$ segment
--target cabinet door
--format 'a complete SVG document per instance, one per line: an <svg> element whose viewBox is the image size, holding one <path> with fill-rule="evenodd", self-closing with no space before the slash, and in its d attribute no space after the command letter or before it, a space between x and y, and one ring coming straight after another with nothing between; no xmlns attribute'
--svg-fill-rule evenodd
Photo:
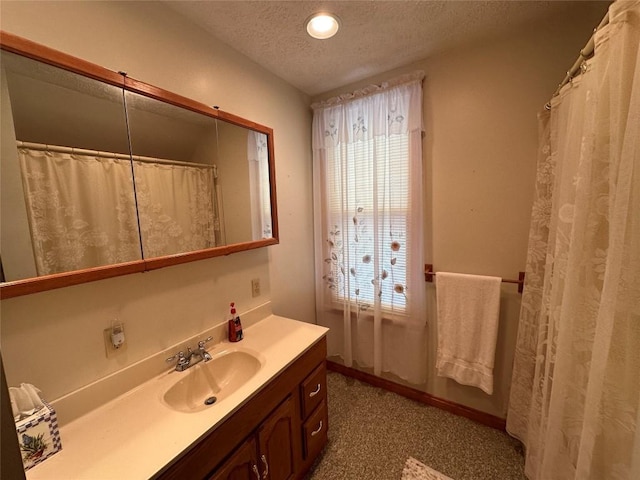
<svg viewBox="0 0 640 480"><path fill-rule="evenodd" d="M235 452L221 467L217 469L215 474L208 479L210 480L260 480L260 475L258 470L257 451L255 436L252 436L244 442Z"/></svg>
<svg viewBox="0 0 640 480"><path fill-rule="evenodd" d="M294 429L294 418L295 412L293 402L289 396L263 423L258 431L259 447L259 463L262 473L262 478L270 480L286 480L295 478L293 455Z"/></svg>

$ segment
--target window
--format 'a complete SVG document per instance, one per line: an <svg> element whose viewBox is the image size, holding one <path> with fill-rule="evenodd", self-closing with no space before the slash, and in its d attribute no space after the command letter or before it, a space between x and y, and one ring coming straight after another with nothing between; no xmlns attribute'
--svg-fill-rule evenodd
<svg viewBox="0 0 640 480"><path fill-rule="evenodd" d="M320 307L360 313L366 312L398 318L411 316L413 294L419 294L423 287L415 269L421 268L422 252L421 136L422 116L422 93L420 81L413 80L390 87L385 85L355 93L352 98L338 98L314 106L313 140L316 237L317 293Z"/></svg>
<svg viewBox="0 0 640 480"><path fill-rule="evenodd" d="M409 200L409 177L408 132L385 137L366 139L347 145L340 144L328 151L328 177L326 195L330 225L334 225L326 240L329 246L329 254L324 261L328 267L325 279L335 301L343 302L348 299L355 301L358 309L367 310L374 305L377 296L383 309L403 313L406 309L406 257L409 237L407 230L412 227L407 223Z"/></svg>

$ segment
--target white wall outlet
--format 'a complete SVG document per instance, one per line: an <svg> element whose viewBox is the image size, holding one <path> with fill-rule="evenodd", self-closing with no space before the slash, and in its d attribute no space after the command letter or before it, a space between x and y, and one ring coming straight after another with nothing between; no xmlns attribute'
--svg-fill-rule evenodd
<svg viewBox="0 0 640 480"><path fill-rule="evenodd" d="M260 280L261 279L257 278L251 280L252 293L252 297L256 297L260 295Z"/></svg>
<svg viewBox="0 0 640 480"><path fill-rule="evenodd" d="M127 344L124 333L124 326L121 324L113 324L111 327L104 329L103 333L106 357L110 358L126 350Z"/></svg>

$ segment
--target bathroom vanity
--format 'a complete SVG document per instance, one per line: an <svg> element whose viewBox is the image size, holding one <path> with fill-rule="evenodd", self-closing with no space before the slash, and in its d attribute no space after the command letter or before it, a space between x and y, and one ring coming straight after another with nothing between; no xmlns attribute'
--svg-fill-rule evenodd
<svg viewBox="0 0 640 480"><path fill-rule="evenodd" d="M245 478L249 479L258 478L277 480L299 478L306 472L322 449L327 439L326 368L326 339L323 337L222 424L207 436L197 442L180 458L174 461L153 478L164 479L208 478L217 480Z"/></svg>
<svg viewBox="0 0 640 480"><path fill-rule="evenodd" d="M238 352L252 356L259 361L259 368L230 394L224 395L226 380L221 381L217 402L208 406L169 399L168 393L191 374L196 382L207 363L201 362L181 373L172 368L60 427L63 450L26 472L28 480L69 478L78 479L197 479L258 478L275 480L301 478L318 456L327 440L326 328L270 315L245 329L245 339L238 343L218 342L210 350L215 368L228 368L215 360ZM167 355L165 351L147 361L164 361Z"/></svg>

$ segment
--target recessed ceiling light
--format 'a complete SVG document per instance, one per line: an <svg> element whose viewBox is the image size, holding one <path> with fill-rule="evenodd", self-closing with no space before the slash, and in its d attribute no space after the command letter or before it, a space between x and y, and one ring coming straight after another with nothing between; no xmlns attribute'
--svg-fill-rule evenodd
<svg viewBox="0 0 640 480"><path fill-rule="evenodd" d="M334 15L327 13L317 13L308 18L306 24L306 28L309 35L317 39L328 39L336 34L340 26L339 18Z"/></svg>

